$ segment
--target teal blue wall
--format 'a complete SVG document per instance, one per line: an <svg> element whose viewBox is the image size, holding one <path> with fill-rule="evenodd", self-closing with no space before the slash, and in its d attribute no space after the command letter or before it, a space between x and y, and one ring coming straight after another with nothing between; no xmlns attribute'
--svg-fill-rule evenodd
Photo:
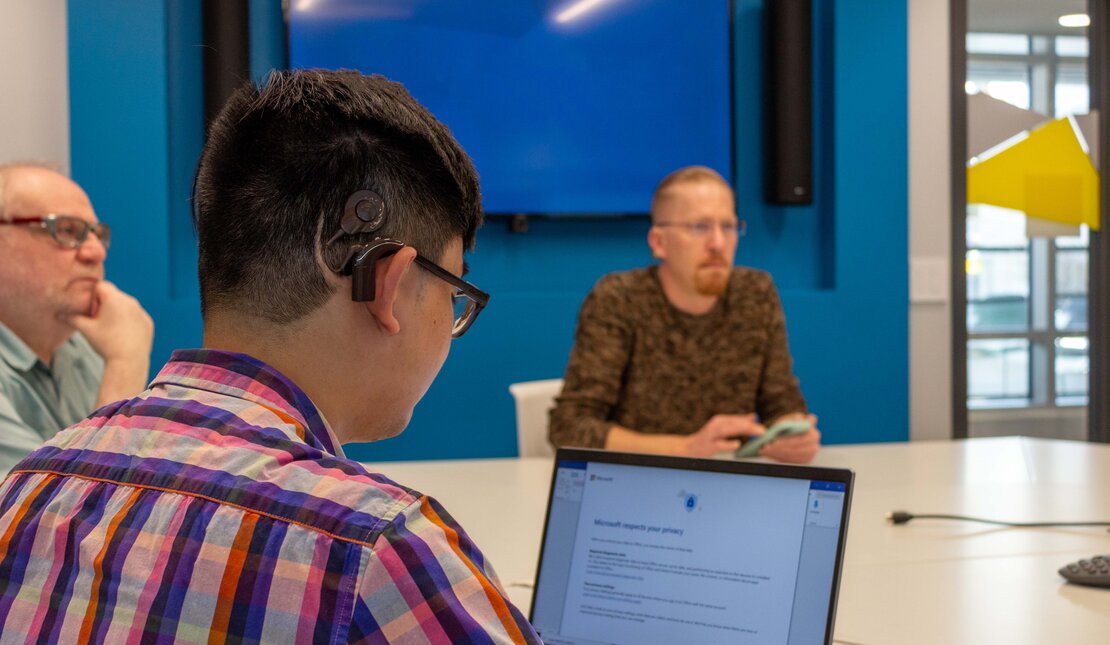
<svg viewBox="0 0 1110 645"><path fill-rule="evenodd" d="M75 180L87 190L99 217L113 225L113 246L107 262L107 277L138 298L154 317L156 326L153 366L160 366L174 347L199 344L200 322L195 274L195 245L188 217L189 185L203 121L199 112L190 115L188 97L200 84L199 57L192 76L178 79L179 68L191 58L176 47L169 56L170 46L191 47L167 29L171 17L188 14L182 6L199 3L74 0L68 3L71 168ZM195 33L199 35L199 18L194 21Z"/></svg>
<svg viewBox="0 0 1110 645"><path fill-rule="evenodd" d="M908 436L908 349L906 65L906 3L865 0L815 0L815 204L804 207L769 206L761 202L760 0L734 0L738 208L749 224L749 235L741 240L739 262L772 271L782 292L797 373L828 443L907 440ZM195 271L195 250L189 218L189 187L202 136L198 3L174 0L140 3L117 0L69 0L69 28L72 166L75 179L87 189L99 214L118 231L108 263L109 277L142 300L157 322L153 364L161 365L174 347L196 346L201 338ZM457 342L440 376L415 411L411 426L397 439L347 448L352 457L370 460L508 456L516 453L513 405L506 386L515 381L561 376L572 341L576 309L600 274L648 264L645 221L534 221L528 234L510 234L501 222L490 222L479 234L477 253L470 259L473 281L493 294L491 304L465 338ZM258 78L280 55L277 13L252 15L252 75ZM252 0L252 9L276 6L267 0Z"/></svg>

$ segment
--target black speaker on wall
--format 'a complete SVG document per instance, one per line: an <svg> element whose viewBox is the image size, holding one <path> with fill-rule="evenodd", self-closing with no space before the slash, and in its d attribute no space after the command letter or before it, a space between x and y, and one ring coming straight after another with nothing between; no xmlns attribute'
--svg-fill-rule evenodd
<svg viewBox="0 0 1110 645"><path fill-rule="evenodd" d="M202 0L203 75L204 105L206 123L210 123L233 92L250 77L250 45L248 0Z"/></svg>
<svg viewBox="0 0 1110 645"><path fill-rule="evenodd" d="M765 201L778 204L810 204L813 199L812 48L812 0L766 0L764 7L765 16L764 115L765 124L764 157Z"/></svg>

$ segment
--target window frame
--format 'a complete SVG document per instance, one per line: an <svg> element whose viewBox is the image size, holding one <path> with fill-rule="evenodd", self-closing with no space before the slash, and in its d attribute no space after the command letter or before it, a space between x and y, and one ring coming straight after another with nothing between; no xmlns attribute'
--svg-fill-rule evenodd
<svg viewBox="0 0 1110 645"><path fill-rule="evenodd" d="M1060 252L1072 254L1085 252L1090 267L1090 245L1060 247L1053 238L1027 238L1026 247L1002 247L971 244L967 235L968 209L965 186L953 196L958 200L959 234L961 244L953 249L962 250L964 264L971 253L1027 252L1028 306L1025 329L974 331L968 323L971 307L978 301L968 297L968 271L954 272L962 283L954 293L960 296L955 302L961 305L953 314L964 333L954 335L954 340L962 345L955 354L957 361L954 369L963 371L963 382L955 384L959 393L962 389L963 401L958 401L954 437L968 437L967 416L969 410L1076 408L1088 405L1090 391L1084 396L1057 396L1057 343L1061 338L1088 338L1088 367L1090 363L1089 319L1081 329L1057 329L1055 314L1061 296L1075 297L1081 295L1088 298L1087 311L1090 318L1090 287L1083 294L1059 293L1057 287L1057 269ZM961 60L953 62L961 66L961 86L971 79L973 67L988 67L994 63L998 68L1015 70L1022 65L1027 71L1030 109L1055 116L1057 79L1063 76L1074 78L1077 63L1087 66L1089 58L1081 56L1062 56L1057 53L1056 36L1027 33L1028 54L996 53L969 53L966 48L968 38L975 35L964 30L957 46L963 49ZM972 397L971 358L969 347L975 340L1027 340L1029 348L1028 399ZM966 158L966 145L958 152L953 145L953 154ZM967 165L962 159L956 168L961 172ZM966 115L966 97L961 103ZM1090 95L1092 104L1096 96L1092 90ZM962 130L966 137L966 118Z"/></svg>

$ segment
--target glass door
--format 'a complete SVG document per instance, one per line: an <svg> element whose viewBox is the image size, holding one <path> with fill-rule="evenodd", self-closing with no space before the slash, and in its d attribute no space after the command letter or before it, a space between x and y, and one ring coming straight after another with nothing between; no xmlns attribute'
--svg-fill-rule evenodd
<svg viewBox="0 0 1110 645"><path fill-rule="evenodd" d="M966 0L965 64L967 185L963 224L963 327L953 336L964 344L966 436L1024 435L1086 440L1089 371L1088 306L1088 265L1092 224L1097 224L1097 206L1092 209L1088 198L1097 200L1099 181L1090 152L1095 141L1088 74L1089 45L1085 0L1044 0L1035 4L1016 0Z"/></svg>

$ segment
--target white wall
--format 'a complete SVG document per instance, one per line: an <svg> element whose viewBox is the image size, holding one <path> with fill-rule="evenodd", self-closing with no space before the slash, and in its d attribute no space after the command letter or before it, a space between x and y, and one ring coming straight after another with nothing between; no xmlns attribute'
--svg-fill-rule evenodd
<svg viewBox="0 0 1110 645"><path fill-rule="evenodd" d="M949 2L945 0L908 0L909 241L910 257L910 435L913 440L946 439L951 436L952 402L951 372L952 368L951 298L949 279L951 268L951 218L950 189L951 179L949 97Z"/></svg>
<svg viewBox="0 0 1110 645"><path fill-rule="evenodd" d="M55 162L66 173L69 167L69 108L67 61L66 0L0 0L0 163L13 160L37 160Z"/></svg>

